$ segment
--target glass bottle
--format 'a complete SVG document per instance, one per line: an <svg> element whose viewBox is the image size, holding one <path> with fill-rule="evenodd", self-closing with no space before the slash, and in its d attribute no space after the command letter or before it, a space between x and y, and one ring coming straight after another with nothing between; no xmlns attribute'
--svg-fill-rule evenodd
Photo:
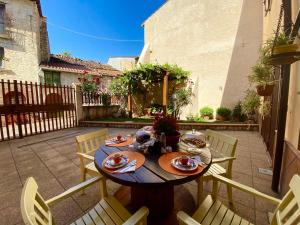
<svg viewBox="0 0 300 225"><path fill-rule="evenodd" d="M162 132L160 136L161 148L161 153L166 153L166 136L164 132Z"/></svg>

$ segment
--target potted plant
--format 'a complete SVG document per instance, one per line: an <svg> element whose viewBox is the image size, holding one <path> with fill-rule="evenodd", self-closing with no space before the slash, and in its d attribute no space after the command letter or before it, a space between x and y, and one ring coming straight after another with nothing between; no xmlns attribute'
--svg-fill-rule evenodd
<svg viewBox="0 0 300 225"><path fill-rule="evenodd" d="M286 36L284 32L283 32L279 34L277 38L276 43L274 43L274 49L273 54L281 54L291 52L296 52L298 48L298 44L293 44L293 40L290 36Z"/></svg>
<svg viewBox="0 0 300 225"><path fill-rule="evenodd" d="M177 147L178 141L179 143L180 135L179 128L177 123L177 119L173 117L168 116L166 117L161 117L157 116L154 122L153 128L155 132L156 135L160 137L161 133L165 133L166 137L166 144L167 146L171 146L174 151Z"/></svg>
<svg viewBox="0 0 300 225"><path fill-rule="evenodd" d="M232 119L233 121L242 122L246 121L247 117L243 112L242 114L241 103L242 102L238 102L235 106L232 112Z"/></svg>
<svg viewBox="0 0 300 225"><path fill-rule="evenodd" d="M214 111L213 109L207 106L200 109L200 116L206 120L213 119L213 115Z"/></svg>
<svg viewBox="0 0 300 225"><path fill-rule="evenodd" d="M84 71L82 76L78 78L78 80L80 83L81 91L87 93L96 92L98 89L100 82L100 78L98 77L94 77L88 74L88 71Z"/></svg>
<svg viewBox="0 0 300 225"><path fill-rule="evenodd" d="M247 90L247 93L245 97L241 103L241 107L242 113L246 114L248 118L250 121L253 120L255 121L255 115L257 110L259 109L260 105L260 99L258 95L255 91L251 90Z"/></svg>
<svg viewBox="0 0 300 225"><path fill-rule="evenodd" d="M219 107L216 112L217 114L216 119L222 121L226 121L230 120L231 112L232 111L228 108L224 107Z"/></svg>
<svg viewBox="0 0 300 225"><path fill-rule="evenodd" d="M259 108L259 112L263 118L268 115L270 114L271 108L271 102L269 100L265 100L260 106Z"/></svg>
<svg viewBox="0 0 300 225"><path fill-rule="evenodd" d="M248 76L250 82L253 83L257 84L257 87L256 85L258 95L263 96L269 96L272 94L274 86L274 82L275 82L274 78L273 67L267 64L261 63L263 62L259 62L254 66L252 68L252 72L249 77Z"/></svg>

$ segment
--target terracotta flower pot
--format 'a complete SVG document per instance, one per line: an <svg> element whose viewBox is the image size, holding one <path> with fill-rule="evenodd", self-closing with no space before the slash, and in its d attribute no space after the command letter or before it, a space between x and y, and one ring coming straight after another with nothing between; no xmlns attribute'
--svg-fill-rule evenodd
<svg viewBox="0 0 300 225"><path fill-rule="evenodd" d="M275 45L273 54L281 54L291 52L296 52L299 46L297 45L299 44L290 44L288 45L284 45L276 46Z"/></svg>
<svg viewBox="0 0 300 225"><path fill-rule="evenodd" d="M166 139L166 144L167 146L171 146L173 151L177 149L177 145L179 142L180 137L180 133L179 131L177 135L168 136L167 134Z"/></svg>
<svg viewBox="0 0 300 225"><path fill-rule="evenodd" d="M273 91L274 85L259 85L255 88L257 88L257 94L261 96L271 96Z"/></svg>
<svg viewBox="0 0 300 225"><path fill-rule="evenodd" d="M217 115L216 118L216 120L220 121L224 121L229 120L225 117L220 115Z"/></svg>

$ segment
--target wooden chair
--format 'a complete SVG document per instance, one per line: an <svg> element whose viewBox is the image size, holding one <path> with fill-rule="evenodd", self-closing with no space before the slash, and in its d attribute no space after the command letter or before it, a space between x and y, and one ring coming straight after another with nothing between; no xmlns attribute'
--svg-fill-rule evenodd
<svg viewBox="0 0 300 225"><path fill-rule="evenodd" d="M33 177L27 178L27 180L23 188L21 198L21 211L24 223L27 225L55 225L55 222L49 207L61 201L86 188L102 179L101 177L95 177L67 190L61 194L46 201L43 198L38 192L38 186ZM126 225L141 224L147 224L148 209L145 207L140 208L133 216L119 203L119 201L112 196L105 196L97 205L83 216L70 225L87 225L122 224Z"/></svg>
<svg viewBox="0 0 300 225"><path fill-rule="evenodd" d="M210 149L221 158L213 159L212 164L208 171L202 176L198 180L198 200L201 195L203 191L203 182L206 181L211 180L213 175L221 175L226 177L230 179L232 178L232 168L233 160L236 160L235 156L236 148L238 140L235 138L225 134L218 132L210 130L206 130L205 134L208 138L208 142L210 145ZM227 185L227 189L228 199L231 204L232 202L232 189L230 185Z"/></svg>
<svg viewBox="0 0 300 225"><path fill-rule="evenodd" d="M197 225L220 224L224 225L233 224L242 224L240 225L253 224L242 218L229 209L217 199L218 185L219 181L226 184L250 194L263 199L272 203L276 205L277 207L274 213L270 218L270 225L293 225L300 224L300 179L299 175L294 175L290 183L290 189L287 193L282 200L269 196L254 189L250 187L241 184L218 175L213 175L213 195L207 196L200 206L196 211L192 217L181 211L177 213L177 218L179 222L179 225Z"/></svg>
<svg viewBox="0 0 300 225"><path fill-rule="evenodd" d="M95 151L99 149L100 145L104 144L106 139L108 138L108 130L106 129L101 129L101 130L77 136L76 135L77 151L77 155L78 155L80 159L80 163L81 179L82 182L86 180L86 175L88 174L92 176L101 176L94 164L94 157L90 155L95 153ZM102 192L107 189L106 188L106 183L105 180L101 181L101 185L100 190L102 195L106 195L107 194Z"/></svg>

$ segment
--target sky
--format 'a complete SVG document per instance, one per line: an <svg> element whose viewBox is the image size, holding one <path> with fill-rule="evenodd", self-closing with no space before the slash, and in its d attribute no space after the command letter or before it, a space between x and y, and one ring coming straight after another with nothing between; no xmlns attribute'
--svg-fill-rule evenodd
<svg viewBox="0 0 300 225"><path fill-rule="evenodd" d="M139 56L144 44L144 31L142 27L142 23L166 1L164 0L41 0L43 13L47 17L49 38L51 53L56 54L64 52L70 52L73 57L99 61L103 63L107 63L108 58L112 56ZM111 40L104 40L101 38L109 39Z"/></svg>

